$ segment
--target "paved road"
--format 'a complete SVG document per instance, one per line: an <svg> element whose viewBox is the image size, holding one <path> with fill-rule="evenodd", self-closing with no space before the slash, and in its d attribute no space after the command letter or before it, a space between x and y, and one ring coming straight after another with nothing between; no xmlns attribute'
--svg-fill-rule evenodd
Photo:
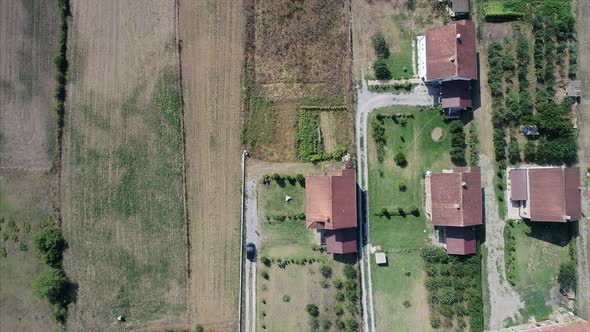
<svg viewBox="0 0 590 332"><path fill-rule="evenodd" d="M257 301L256 294L256 267L257 263L254 261L246 260L245 283L245 291L246 297L245 308L245 332L252 332L256 331L256 305ZM245 211L246 235L246 243L254 243L258 248L258 244L257 209L256 181L250 180L246 183L245 198Z"/></svg>
<svg viewBox="0 0 590 332"><path fill-rule="evenodd" d="M375 320L373 294L371 277L370 260L370 253L371 247L369 234L368 213L368 161L366 148L367 146L367 127L368 116L371 111L388 106L399 105L422 106L431 106L433 101L432 97L427 94L426 87L421 86L415 89L413 93L398 95L387 93L376 93L368 91L367 86L363 78L363 86L357 91L356 130L356 138L358 165L357 166L357 182L360 191L357 210L361 221L361 226L359 229L361 241L361 247L359 251L359 258L361 270L361 279L363 310L364 330L368 332L375 331Z"/></svg>
<svg viewBox="0 0 590 332"><path fill-rule="evenodd" d="M579 311L578 312L579 316L590 321L590 209L590 177L586 174L590 164L590 62L586 60L590 51L590 20L587 19L590 14L590 1L578 1L578 18L577 22L578 40L578 64L579 68L578 77L582 82L583 88L578 121L579 129L579 135L578 140L580 148L580 165L582 174L582 210L584 214L584 219L579 221L579 237L577 242L578 262L578 285L577 298Z"/></svg>

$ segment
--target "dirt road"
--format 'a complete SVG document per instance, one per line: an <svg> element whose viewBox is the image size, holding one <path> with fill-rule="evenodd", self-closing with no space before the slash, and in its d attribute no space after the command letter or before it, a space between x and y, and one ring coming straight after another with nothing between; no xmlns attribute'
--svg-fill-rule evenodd
<svg viewBox="0 0 590 332"><path fill-rule="evenodd" d="M257 262L246 259L245 282L245 292L246 296L245 303L245 314L244 319L246 332L251 332L256 330L256 305L257 301L256 292L256 280ZM246 236L246 243L253 243L259 248L259 237L257 221L258 217L257 200L257 184L255 180L250 180L246 183L245 198L245 212Z"/></svg>
<svg viewBox="0 0 590 332"><path fill-rule="evenodd" d="M182 45L181 60L185 118L187 207L189 220L190 258L189 303L190 322L219 331L233 331L237 330L240 242L241 171L240 167L241 147L240 138L242 103L242 80L245 21L242 2L229 0L219 1L199 1L179 0L179 37Z"/></svg>
<svg viewBox="0 0 590 332"><path fill-rule="evenodd" d="M578 131L579 135L578 140L580 148L579 157L579 163L583 174L582 207L585 218L579 222L579 229L580 235L578 239L578 289L577 296L579 312L579 316L590 321L590 274L587 272L590 271L590 227L589 223L590 209L590 177L587 176L587 171L590 166L590 63L586 60L590 54L590 20L587 19L590 14L590 2L579 0L577 13L578 13L577 27L578 35L578 67L579 65L578 77L582 82L583 89L578 120L579 129Z"/></svg>
<svg viewBox="0 0 590 332"><path fill-rule="evenodd" d="M498 216L498 207L494 189L495 166L493 160L494 152L492 142L493 130L491 118L491 97L487 83L487 61L482 51L481 60L481 107L475 111L474 117L478 127L480 146L480 165L482 172L482 184L484 188L485 198L484 206L485 210L484 221L486 232L486 240L483 245L486 249L487 254L484 258L487 271L482 272L487 274L488 285L484 285L488 290L491 315L486 325L490 330L504 327L504 320L515 316L524 305L519 295L506 280L504 257L504 221Z"/></svg>

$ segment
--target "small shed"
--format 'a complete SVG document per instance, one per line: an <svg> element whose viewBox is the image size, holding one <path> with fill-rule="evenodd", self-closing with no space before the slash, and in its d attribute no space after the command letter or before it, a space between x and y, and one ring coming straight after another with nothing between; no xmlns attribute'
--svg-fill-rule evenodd
<svg viewBox="0 0 590 332"><path fill-rule="evenodd" d="M385 253L381 252L377 252L376 254L375 252L375 256L376 264L379 265L383 265L387 264L387 257Z"/></svg>
<svg viewBox="0 0 590 332"><path fill-rule="evenodd" d="M454 16L460 16L469 14L469 0L452 0L452 11L454 14Z"/></svg>
<svg viewBox="0 0 590 332"><path fill-rule="evenodd" d="M577 98L581 97L582 93L582 89L581 82L580 80L573 80L575 81L570 81L567 91L568 96Z"/></svg>

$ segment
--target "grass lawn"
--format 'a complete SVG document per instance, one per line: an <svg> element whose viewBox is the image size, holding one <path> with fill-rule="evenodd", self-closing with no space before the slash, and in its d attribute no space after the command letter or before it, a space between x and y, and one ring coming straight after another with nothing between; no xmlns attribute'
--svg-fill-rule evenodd
<svg viewBox="0 0 590 332"><path fill-rule="evenodd" d="M515 260L515 287L525 302L525 308L520 311L525 322L531 316L535 316L537 321L546 319L552 311L552 305L559 305L559 298L552 298L549 290L558 286L557 279L560 265L570 259L568 245L570 238L570 225L559 223L530 223L529 227L525 222L519 222L514 225L513 232L515 236ZM530 235L526 234L530 228Z"/></svg>
<svg viewBox="0 0 590 332"><path fill-rule="evenodd" d="M280 221L268 220L267 216L279 214L293 215L305 212L305 189L298 184L293 185L286 181L284 186L278 185L276 181L272 181L270 185L258 185L259 224L261 236L261 242L259 246L260 255L276 258L306 258L310 257L321 258L326 258L326 256L312 249L319 247L319 241L314 238L313 230L307 229L305 224L305 220L290 220ZM284 201L287 195L292 197L292 200L288 202Z"/></svg>
<svg viewBox="0 0 590 332"><path fill-rule="evenodd" d="M399 24L395 26L400 30L397 35L399 39L398 49L390 50L390 56L387 60L388 67L392 75L393 79L405 79L413 77L414 74L412 58L412 45L414 42L414 36L409 32L405 31L401 31Z"/></svg>
<svg viewBox="0 0 590 332"><path fill-rule="evenodd" d="M428 307L426 290L423 285L424 279L423 263L418 250L425 246L427 237L432 228L427 222L423 212L424 200L424 186L422 176L426 170L439 171L444 168L452 167L448 151L450 150L450 136L442 116L436 111L423 111L415 107L391 107L372 113L371 122L378 114L389 115L398 113L413 114L414 118L408 118L405 126L396 123L389 117L384 118L386 145L383 163L378 162L375 143L370 139L369 148L369 187L370 195L369 212L371 241L374 246L379 246L388 253L389 266L381 267L372 264L372 274L377 330L386 331L395 326L398 331L430 331L430 325L427 317ZM416 205L420 210L420 216L393 216L389 218L376 216L375 213L384 208L394 210L398 207L406 208L411 205ZM392 158L399 151L405 153L408 164L405 168L397 166ZM444 131L442 141L436 142L431 139L431 131L438 126ZM400 180L406 183L407 191L400 191L398 185ZM402 304L404 300L409 300L412 305L406 309Z"/></svg>

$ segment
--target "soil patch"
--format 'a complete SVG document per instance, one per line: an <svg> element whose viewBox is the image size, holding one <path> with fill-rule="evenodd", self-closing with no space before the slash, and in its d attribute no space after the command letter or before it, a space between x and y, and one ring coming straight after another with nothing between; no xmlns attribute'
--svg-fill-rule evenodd
<svg viewBox="0 0 590 332"><path fill-rule="evenodd" d="M443 136L443 132L442 128L438 127L437 127L432 130L431 135L432 140L436 142L440 142L442 140Z"/></svg>

